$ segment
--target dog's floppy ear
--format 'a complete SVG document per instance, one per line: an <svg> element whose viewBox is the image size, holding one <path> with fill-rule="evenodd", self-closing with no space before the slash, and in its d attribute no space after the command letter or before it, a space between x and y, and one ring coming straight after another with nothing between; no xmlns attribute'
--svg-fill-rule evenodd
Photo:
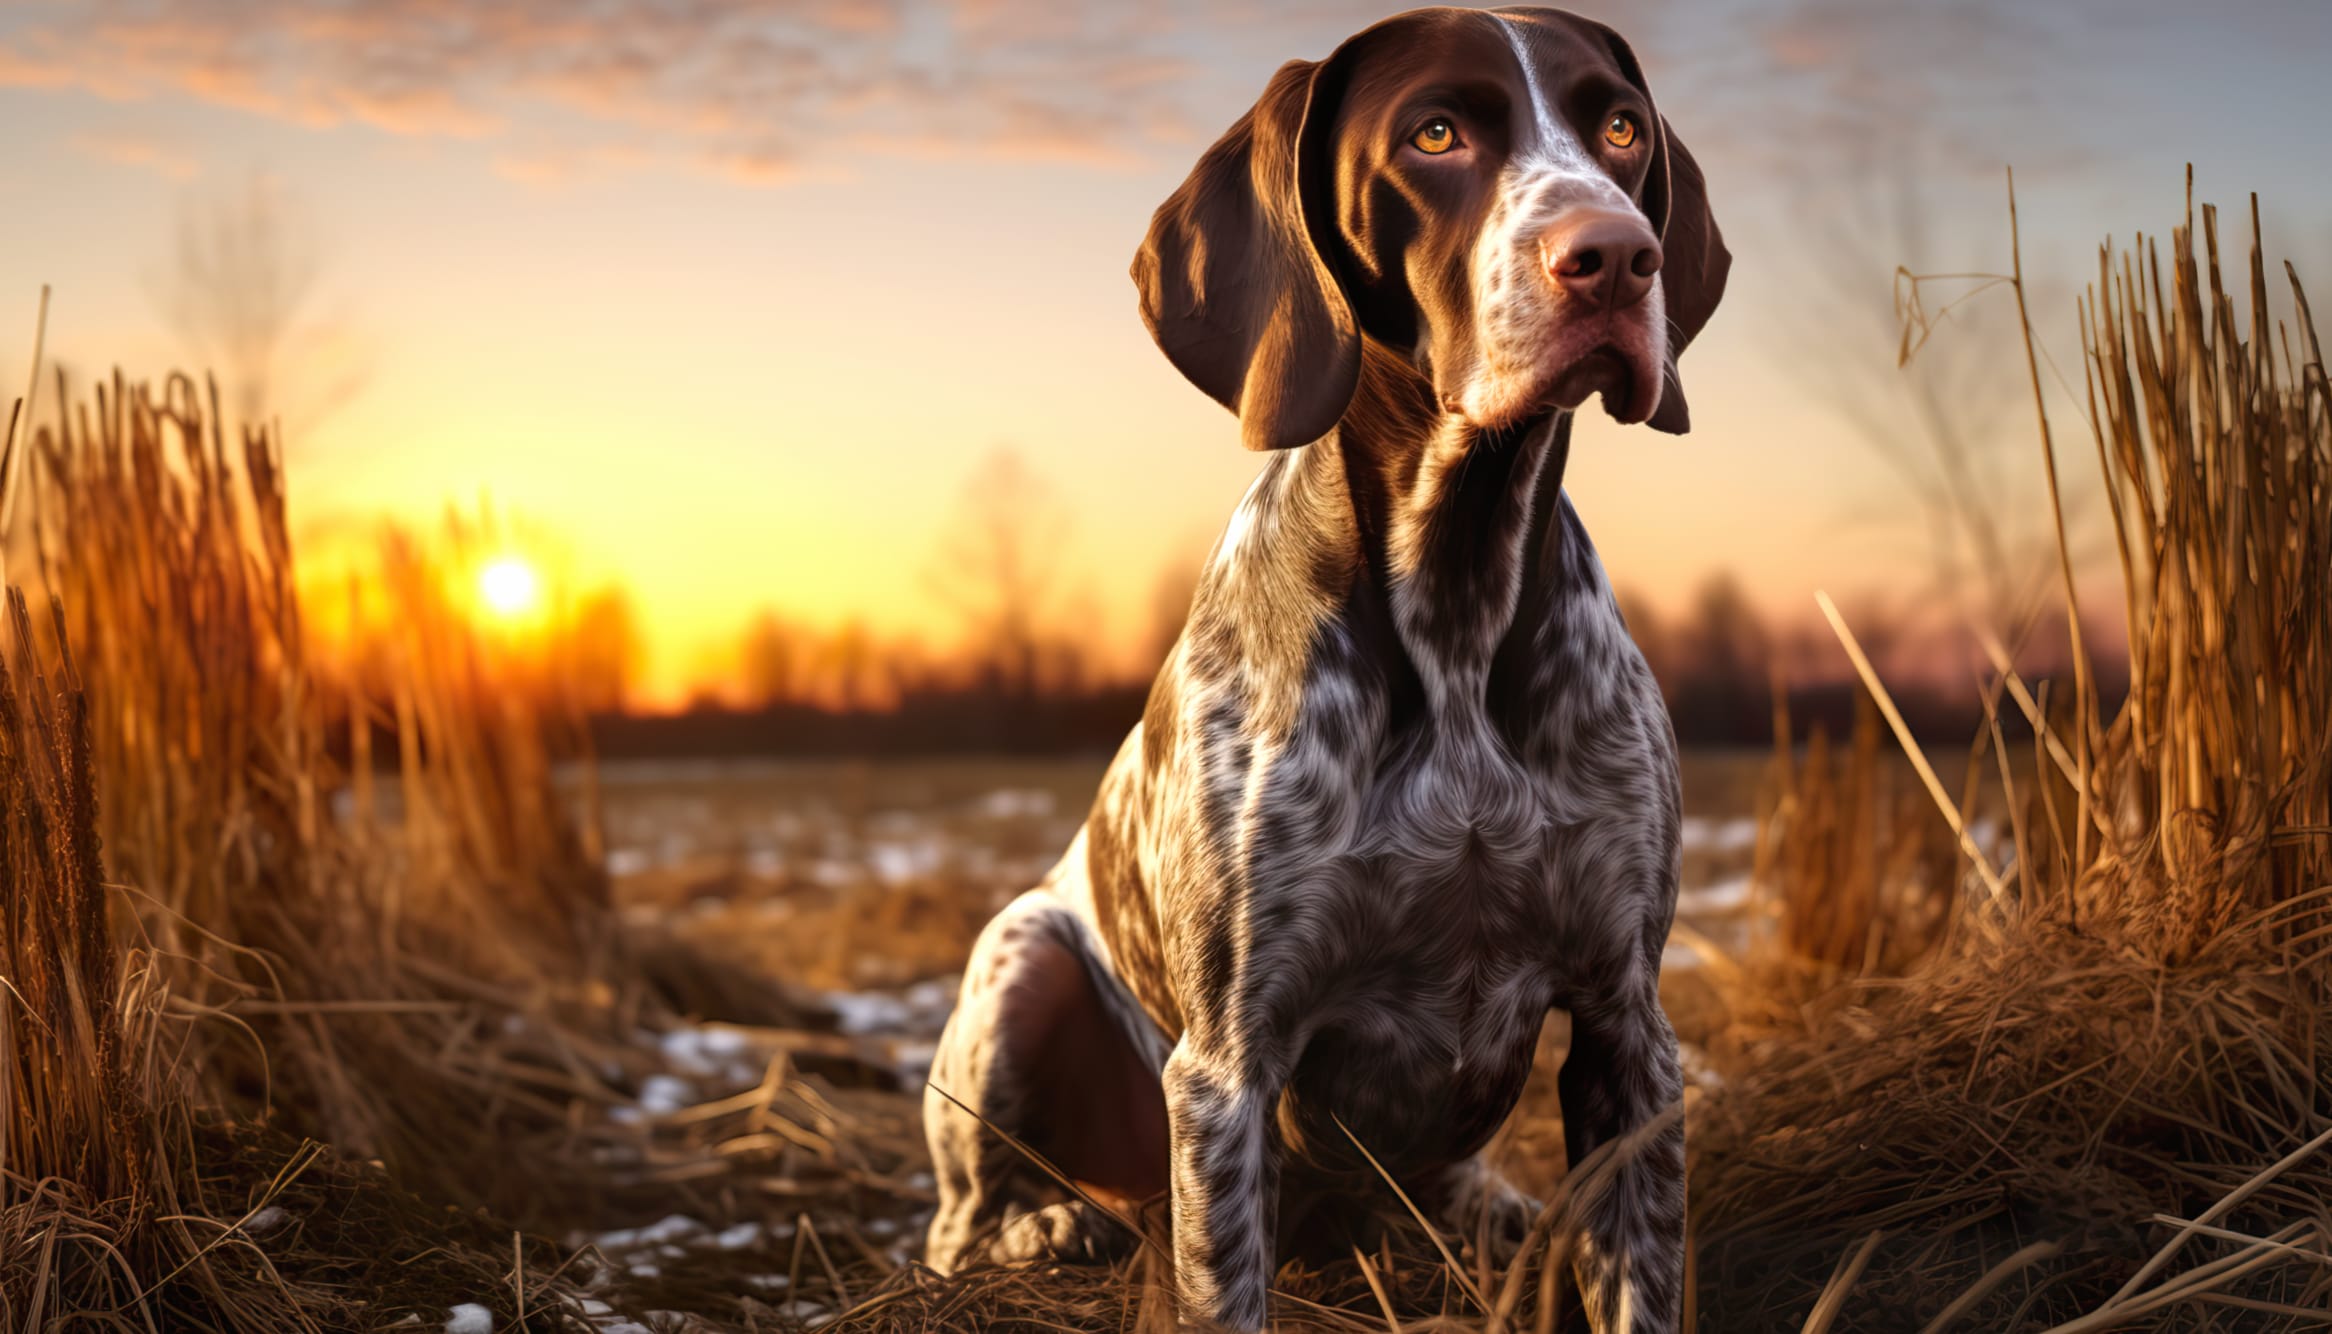
<svg viewBox="0 0 2332 1334"><path fill-rule="evenodd" d="M1658 131L1644 191L1643 210L1661 239L1663 261L1660 273L1670 331L1669 355L1660 402L1647 424L1670 434L1685 434L1691 422L1676 360L1709 319L1722 296L1732 259L1709 207L1705 180L1698 165L1666 119L1654 111ZM1648 99L1652 96L1631 48L1615 31L1597 24L1624 74Z"/></svg>
<svg viewBox="0 0 2332 1334"><path fill-rule="evenodd" d="M1280 69L1257 104L1205 153L1187 180L1156 212L1132 267L1144 322L1169 360L1195 385L1240 416L1244 443L1253 450L1303 446L1334 429L1354 394L1360 369L1360 339L1353 311L1318 241L1332 216L1331 171L1325 156L1338 94L1329 84L1339 61L1289 63Z"/></svg>

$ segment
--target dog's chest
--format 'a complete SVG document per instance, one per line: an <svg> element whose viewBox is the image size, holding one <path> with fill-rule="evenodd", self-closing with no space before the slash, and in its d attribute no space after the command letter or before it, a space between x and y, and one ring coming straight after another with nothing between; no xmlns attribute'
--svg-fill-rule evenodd
<svg viewBox="0 0 2332 1334"><path fill-rule="evenodd" d="M1553 989L1547 873L1549 825L1533 779L1486 739L1432 736L1373 777L1354 841L1324 868L1336 918L1348 933L1344 962L1326 976L1282 1116L1299 1157L1338 1162L1344 1138L1331 1113L1385 1161L1412 1166L1468 1152L1496 1129L1519 1094Z"/></svg>

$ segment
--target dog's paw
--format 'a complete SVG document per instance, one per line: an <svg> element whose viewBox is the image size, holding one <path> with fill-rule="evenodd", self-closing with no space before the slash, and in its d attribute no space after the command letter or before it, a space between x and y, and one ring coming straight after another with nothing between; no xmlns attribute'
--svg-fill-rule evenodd
<svg viewBox="0 0 2332 1334"><path fill-rule="evenodd" d="M1503 1264L1512 1261L1543 1209L1540 1202L1512 1185L1501 1172L1475 1159L1452 1170L1444 1185L1437 1223L1469 1245L1485 1244L1492 1262Z"/></svg>
<svg viewBox="0 0 2332 1334"><path fill-rule="evenodd" d="M1121 1220L1081 1201L1063 1201L1017 1215L1005 1223L989 1247L988 1257L994 1264L1011 1265L1043 1261L1105 1263L1130 1254L1140 1241Z"/></svg>

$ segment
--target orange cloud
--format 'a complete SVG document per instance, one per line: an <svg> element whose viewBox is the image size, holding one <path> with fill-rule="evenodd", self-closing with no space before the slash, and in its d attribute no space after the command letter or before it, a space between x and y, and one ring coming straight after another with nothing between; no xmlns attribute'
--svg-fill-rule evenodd
<svg viewBox="0 0 2332 1334"><path fill-rule="evenodd" d="M201 164L195 157L155 139L132 131L101 130L76 134L71 141L72 147L86 156L119 165L149 170L174 180L186 180L199 173Z"/></svg>
<svg viewBox="0 0 2332 1334"><path fill-rule="evenodd" d="M929 148L960 155L1118 161L1181 129L1184 64L1159 48L1159 27L1137 7L1118 13L1012 0L744 0L606 0L583 9L561 0L462 5L436 0L392 0L323 9L295 0L95 0L85 5L40 8L0 39L0 86L74 87L116 100L178 95L312 127L359 124L399 136L515 138L505 170L535 179L562 173L545 164L608 161L613 144L760 183L796 178L823 152Z"/></svg>

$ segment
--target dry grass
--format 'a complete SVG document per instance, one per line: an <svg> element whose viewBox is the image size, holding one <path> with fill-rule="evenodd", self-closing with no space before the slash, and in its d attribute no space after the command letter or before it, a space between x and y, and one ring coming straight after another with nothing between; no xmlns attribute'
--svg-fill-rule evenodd
<svg viewBox="0 0 2332 1334"><path fill-rule="evenodd" d="M765 1098L669 1119L612 1117L664 1063L653 1036L679 1022L672 979L746 1023L804 1018L781 988L724 969L668 942L636 950L619 940L584 791L557 780L581 737L555 690L512 673L453 607L432 546L394 540L382 554L380 590L397 629L392 669L367 682L310 667L273 442L252 433L232 452L191 381L175 376L159 396L116 380L29 443L11 566L59 599L53 624L17 619L7 640L19 664L0 721L0 781L6 784L5 1094L5 1316L10 1324L89 1318L150 1328L371 1327L413 1314L434 1325L457 1299L521 1310L582 1309L582 1291L628 1302L622 1279L521 1228L586 1230L680 1207L720 1220L786 1206L788 1192L734 1184L782 1176L794 1206L898 1175L913 1145L884 1109L862 1110L786 1056L795 1046L841 1075L863 1067L827 1034L745 1031L739 1045L773 1061ZM375 729L396 737L384 792L369 754Z"/></svg>
<svg viewBox="0 0 2332 1334"><path fill-rule="evenodd" d="M2122 555L2135 685L2108 724L2082 669L2069 708L2050 710L2013 674L2001 682L2041 731L2037 780L2021 785L2004 898L1962 883L1949 943L1910 977L1849 987L1815 1017L1736 1035L1735 1086L1707 1103L1693 1125L1694 1203L1703 1310L1723 1309L1722 1328L1794 1328L1821 1302L1823 1327L1841 1329L2317 1328L2332 1308L2332 1157L2321 1152L2332 1109L2325 956L2332 859L2326 808L2332 713L2332 397L2295 277L2296 330L2270 329L2264 263L2255 240L2248 261L2248 322L2221 286L2216 213L2203 210L2200 255L2191 221L2172 234L2167 272L2154 244L2101 269L2085 311L2091 407ZM2077 617L2067 555L2067 617Z"/></svg>
<svg viewBox="0 0 2332 1334"><path fill-rule="evenodd" d="M1804 974L1795 984L1768 977L1758 990L1780 997L1826 990L1844 979L1866 975L1899 976L1929 957L1949 920L1959 877L1954 843L1881 734L1876 710L1863 695L1852 734L1838 746L1817 726L1800 755L1783 719L1761 821L1755 880L1779 908L1769 962ZM1971 764L1967 807L1972 809L1980 768Z"/></svg>

